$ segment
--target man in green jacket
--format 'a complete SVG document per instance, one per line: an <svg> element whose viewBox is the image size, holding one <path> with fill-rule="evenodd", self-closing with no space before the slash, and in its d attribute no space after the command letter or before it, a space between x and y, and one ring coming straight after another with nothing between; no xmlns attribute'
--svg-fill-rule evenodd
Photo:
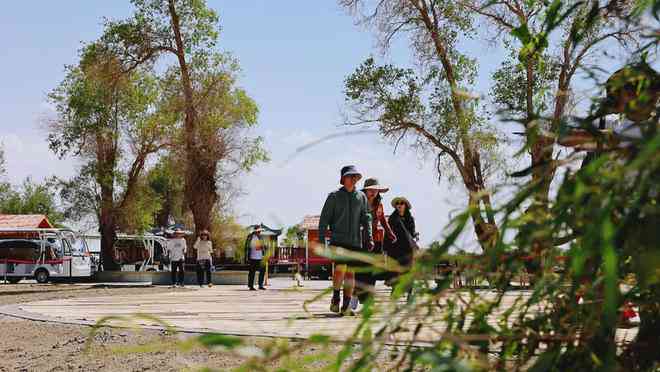
<svg viewBox="0 0 660 372"><path fill-rule="evenodd" d="M331 230L330 244L335 247L354 251L373 250L374 244L372 238L372 223L366 196L355 188L362 176L357 170L355 166L350 165L342 168L340 178L341 188L329 194L323 207L319 222L319 243L324 244L327 227ZM343 283L344 289L341 311L342 315L352 315L352 311L349 305L355 285L354 274L350 267L359 264L359 262L344 259L340 259L336 262L333 277L333 296L331 302L330 310L336 313L340 312L340 291ZM362 247L362 236L361 227L365 230L365 234L368 238L367 247Z"/></svg>

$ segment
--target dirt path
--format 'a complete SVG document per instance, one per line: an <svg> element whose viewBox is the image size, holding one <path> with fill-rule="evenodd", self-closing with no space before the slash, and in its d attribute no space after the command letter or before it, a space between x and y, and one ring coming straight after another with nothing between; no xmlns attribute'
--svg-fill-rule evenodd
<svg viewBox="0 0 660 372"><path fill-rule="evenodd" d="M195 335L170 335L162 331L114 329L103 329L91 338L91 327L75 325L57 324L26 320L0 315L0 356L0 371L168 371L195 370L208 367L218 370L226 370L240 366L247 358L208 350L198 346L185 351L177 344ZM166 292L173 289L161 287L122 288L97 288L90 286L60 284L54 285L23 284L13 285L0 285L0 305L63 298L90 297ZM247 345L261 345L270 340L247 339ZM147 345L148 350L137 350Z"/></svg>

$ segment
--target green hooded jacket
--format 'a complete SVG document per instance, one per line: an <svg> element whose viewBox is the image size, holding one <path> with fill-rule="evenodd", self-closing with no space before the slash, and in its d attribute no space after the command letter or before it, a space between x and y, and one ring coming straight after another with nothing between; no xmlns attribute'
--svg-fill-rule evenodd
<svg viewBox="0 0 660 372"><path fill-rule="evenodd" d="M364 193L356 190L352 192L349 192L343 187L329 194L326 200L322 210L319 222L319 242L323 244L327 227L331 229L331 239L330 244L347 248L362 249L362 236L360 226L364 229L368 238L372 238L372 218L367 204L367 199Z"/></svg>

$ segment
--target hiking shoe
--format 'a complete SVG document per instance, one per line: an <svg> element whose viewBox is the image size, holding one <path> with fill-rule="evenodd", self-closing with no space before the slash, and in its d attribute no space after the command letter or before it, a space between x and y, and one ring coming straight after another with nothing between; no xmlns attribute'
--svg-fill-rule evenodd
<svg viewBox="0 0 660 372"><path fill-rule="evenodd" d="M352 296L349 303L349 307L353 310L355 311L357 309L359 302L359 300L357 296Z"/></svg>
<svg viewBox="0 0 660 372"><path fill-rule="evenodd" d="M341 315L344 316L355 316L355 313L352 308L351 310L350 304L347 304L343 306L342 307Z"/></svg>
<svg viewBox="0 0 660 372"><path fill-rule="evenodd" d="M330 311L334 313L339 313L340 311L340 298L337 296L333 296L332 301L331 299Z"/></svg>
<svg viewBox="0 0 660 372"><path fill-rule="evenodd" d="M253 287L249 287L249 290L251 291L255 291L257 290Z"/></svg>
<svg viewBox="0 0 660 372"><path fill-rule="evenodd" d="M213 287L213 285L214 284L210 283L208 285L209 288Z"/></svg>
<svg viewBox="0 0 660 372"><path fill-rule="evenodd" d="M261 287L260 285L259 290L266 290L266 288L262 286Z"/></svg>

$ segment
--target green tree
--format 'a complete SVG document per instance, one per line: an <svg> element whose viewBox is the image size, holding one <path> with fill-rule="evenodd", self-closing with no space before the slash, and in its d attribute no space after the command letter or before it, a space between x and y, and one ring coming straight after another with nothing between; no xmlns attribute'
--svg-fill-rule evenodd
<svg viewBox="0 0 660 372"><path fill-rule="evenodd" d="M373 4L359 0L339 0L340 4L357 14L360 21L376 28L383 48L388 48L393 38L399 35L407 35L410 39L410 46L421 67L418 71L388 65L378 66L371 57L346 79L346 97L352 112L348 124L378 124L381 134L397 143L407 136L414 136L413 148L429 151L440 159L448 159L446 164L457 173L468 195L468 203L476 236L483 249L487 250L497 238L498 233L487 181L489 167L488 162L494 154L500 139L494 128L487 120L477 98L470 93L476 78L476 61L463 54L458 43L460 35L473 33L472 15L460 1L415 1L386 0Z"/></svg>
<svg viewBox="0 0 660 372"><path fill-rule="evenodd" d="M537 257L552 249L553 243L565 244L568 240L563 238L553 242L543 233L551 217L549 201L550 186L563 159L555 159L556 142L571 113L570 101L576 89L576 73L582 69L588 70L602 60L596 54L606 49L634 46L638 42L641 28L637 25L625 22L622 16L630 14L633 8L633 2L618 4L615 9L608 3L570 1L554 2L547 13L543 11L549 5L543 1L524 1L508 0L495 2L470 0L466 3L469 8L498 30L499 40L502 46L510 51L510 56L493 75L494 84L492 90L494 103L502 110L504 119L518 122L524 127L525 149L531 158L529 168L520 174L529 175L539 187L535 191L535 197L526 212L530 223L526 227L535 231L533 242Z"/></svg>
<svg viewBox="0 0 660 372"><path fill-rule="evenodd" d="M234 59L215 50L219 27L217 13L206 6L205 0L132 0L136 12L130 19L107 23L104 39L118 53L139 64L147 64L164 59L166 55L174 58L177 64L170 66L168 73L172 100L178 102L177 114L181 115L182 131L181 148L186 160L184 171L186 204L192 210L196 231L211 228L212 211L218 201L217 180L227 176L222 170L233 169L230 165L237 165L243 170L247 170L260 161L268 159L259 139L246 139L241 136L241 130L255 125L257 121L257 105L242 89L235 87L236 73L239 67Z"/></svg>
<svg viewBox="0 0 660 372"><path fill-rule="evenodd" d="M288 228L285 233L284 240L284 244L287 246L300 246L304 238L305 232L301 227L299 223Z"/></svg>
<svg viewBox="0 0 660 372"><path fill-rule="evenodd" d="M64 220L64 216L57 202L57 195L56 190L50 182L36 183L28 176L18 188L12 188L8 183L5 189L0 195L0 213L9 214L41 214L46 215L51 223L55 225L60 225Z"/></svg>
<svg viewBox="0 0 660 372"><path fill-rule="evenodd" d="M183 160L171 153L160 158L158 163L154 167L149 170L147 177L149 186L153 192L159 197L162 203L156 213L154 219L158 227L165 227L169 226L171 220L180 221L184 218L185 212L188 210L184 202L184 179L176 172L184 167Z"/></svg>
<svg viewBox="0 0 660 372"><path fill-rule="evenodd" d="M140 198L141 190L141 176L148 158L168 145L168 132L175 117L162 108L163 102L158 79L147 69L122 59L102 43L97 41L83 48L78 66L68 66L65 80L48 95L56 107L57 118L50 123L49 145L52 150L61 156L72 154L85 160L81 175L62 185L68 186L63 192L64 199L69 201L69 208L80 208L78 214L93 207L97 209L97 214L101 236L101 253L105 269L113 269L115 265L111 255L111 250L118 228L135 223L143 227L149 223L145 219L131 215L130 211L143 211L148 209L135 207L144 203ZM84 176L91 176L96 185L89 185ZM83 198L95 194L94 202Z"/></svg>

